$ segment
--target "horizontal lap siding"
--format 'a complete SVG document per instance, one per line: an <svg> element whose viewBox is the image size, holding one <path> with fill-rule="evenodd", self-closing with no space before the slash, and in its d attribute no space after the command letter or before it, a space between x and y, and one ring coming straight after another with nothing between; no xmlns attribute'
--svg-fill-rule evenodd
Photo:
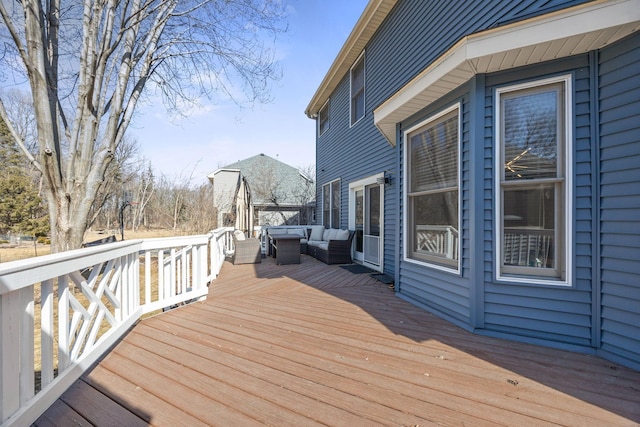
<svg viewBox="0 0 640 427"><path fill-rule="evenodd" d="M442 109L461 101L461 135L462 141L460 150L461 172L461 225L460 229L461 245L461 260L462 274L444 272L427 266L407 261L401 261L399 292L402 296L435 311L462 326L468 325L470 321L471 303L471 285L469 280L470 272L470 263L469 252L471 241L469 233L470 225L470 190L471 186L469 140L469 96L463 87L461 91L464 97L454 94L444 102L438 105L435 110L426 112L415 119L421 122ZM399 147L403 151L404 143Z"/></svg>
<svg viewBox="0 0 640 427"><path fill-rule="evenodd" d="M341 203L340 228L348 228L349 220L349 183L383 172L392 178L392 185L385 186L384 225L384 269L387 274L394 276L395 252L395 233L396 207L394 202L397 198L395 183L397 174L395 148L391 146L373 124L372 106L369 100L369 93L375 91L369 80L369 51L365 55L366 90L365 96L366 108L366 116L353 126L350 126L350 80L347 74L330 98L329 109L329 129L318 140L316 145L317 171L317 223L322 224L322 185L337 179L341 179Z"/></svg>
<svg viewBox="0 0 640 427"><path fill-rule="evenodd" d="M492 173L484 175L484 199L485 231L485 250L485 277L484 326L485 330L513 336L580 346L592 346L592 256L593 228L592 209L593 201L591 185L592 181L589 68L586 55L554 63L518 70L487 78L487 88L485 94L485 168L490 168ZM574 140L573 163L573 205L574 234L573 241L574 282L572 287L531 285L499 282L495 280L495 261L494 254L495 238L493 180L493 164L495 152L494 139L494 90L498 87L525 80L536 80L549 75L573 73L573 124Z"/></svg>
<svg viewBox="0 0 640 427"><path fill-rule="evenodd" d="M385 171L392 177L391 185L385 187L385 272L399 277L400 292L406 297L441 312L460 323L470 323L471 285L469 280L472 262L469 258L470 241L479 236L470 236L471 190L475 187L470 183L475 179L484 179L487 200L491 203L491 176L470 176L469 147L462 150L462 242L462 275L445 273L425 266L401 261L403 248L395 242L402 242L402 171L399 165L402 152L400 143L397 149L388 144L373 123L373 111L461 39L470 34L499 26L511 21L547 12L551 9L579 4L585 1L537 0L495 0L481 1L399 0L366 47L365 67L366 85L365 104L366 117L353 127L349 127L349 74L347 73L331 97L329 111L330 129L317 140L317 180L319 197L323 184L337 178L341 178L341 225L346 228L348 221L348 186L350 182ZM487 229L484 233L486 277L493 278L491 262L492 222L490 215L493 207L487 206L484 212ZM322 221L322 198L317 197L318 224ZM489 158L484 173L492 169Z"/></svg>
<svg viewBox="0 0 640 427"><path fill-rule="evenodd" d="M433 1L399 1L367 47L366 67L367 89L367 111L377 107L464 36L490 28L515 18L540 13L542 7L552 7L558 4L577 4L582 2L537 1L533 0L516 2L508 0L498 0L478 2L452 1L454 2ZM394 232L398 231L399 250L392 255L399 258L399 271L400 293L407 298L441 313L460 324L470 324L471 299L470 295L472 286L469 280L471 263L469 256L470 241L475 236L469 236L472 180L479 178L470 176L469 150L466 146L462 151L462 212L461 225L462 249L461 253L462 275L445 273L422 265L403 261L401 209L403 205L401 181L402 169L398 167L397 178L393 186L395 201ZM487 196L491 200L491 180L490 173L480 178L485 181ZM463 120L463 140L468 144L468 117ZM485 208L487 230L491 230L490 207ZM491 245L491 231L483 236L487 244ZM387 234L391 231L389 215L386 222ZM487 172L492 170L491 159L487 159ZM402 156L402 148L399 143L396 156ZM491 276L491 260L486 261ZM426 117L413 117L413 123ZM406 128L412 125L404 122L401 127ZM389 265L389 260L385 258L385 265ZM492 252L489 245L487 253ZM469 115L465 108L465 116Z"/></svg>
<svg viewBox="0 0 640 427"><path fill-rule="evenodd" d="M640 34L623 40L614 46L602 51L600 57L600 103L601 107L600 176L601 278L602 284L602 349L627 361L632 360L636 367L640 366L640 78Z"/></svg>

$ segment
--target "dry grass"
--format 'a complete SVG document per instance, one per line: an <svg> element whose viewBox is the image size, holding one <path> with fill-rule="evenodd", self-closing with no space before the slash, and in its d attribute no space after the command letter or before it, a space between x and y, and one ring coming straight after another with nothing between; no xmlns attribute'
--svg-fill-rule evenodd
<svg viewBox="0 0 640 427"><path fill-rule="evenodd" d="M13 245L0 245L0 263L30 258L33 257L46 255L51 253L50 245L39 244L35 245L31 242L22 242L19 246ZM162 229L147 229L135 231L125 230L124 236L126 240L141 239L161 237L167 237L184 235L184 233L176 233L172 230ZM101 233L89 230L85 234L85 242L89 242L107 237L111 235L116 235L117 239L120 240L120 235L119 231L113 230L108 230Z"/></svg>

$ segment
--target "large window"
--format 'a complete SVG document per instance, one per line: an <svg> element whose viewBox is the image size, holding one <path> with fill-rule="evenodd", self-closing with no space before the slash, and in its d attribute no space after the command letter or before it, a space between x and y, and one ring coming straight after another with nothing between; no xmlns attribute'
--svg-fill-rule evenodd
<svg viewBox="0 0 640 427"><path fill-rule="evenodd" d="M318 116L318 136L322 135L329 127L329 101L327 101L324 106L320 110Z"/></svg>
<svg viewBox="0 0 640 427"><path fill-rule="evenodd" d="M323 225L327 228L340 228L340 180L336 180L323 185Z"/></svg>
<svg viewBox="0 0 640 427"><path fill-rule="evenodd" d="M460 142L459 105L455 105L405 133L406 149L407 185L406 250L406 258L430 263L450 269L459 270L460 241L459 236L459 148Z"/></svg>
<svg viewBox="0 0 640 427"><path fill-rule="evenodd" d="M351 69L351 96L350 113L351 117L350 122L352 126L354 124L365 115L365 57L363 53L359 58Z"/></svg>
<svg viewBox="0 0 640 427"><path fill-rule="evenodd" d="M496 204L498 277L502 279L521 280L568 281L567 275L569 259L571 198L569 181L570 177L571 130L570 117L570 78L566 76L497 90L497 152L496 178L499 183Z"/></svg>

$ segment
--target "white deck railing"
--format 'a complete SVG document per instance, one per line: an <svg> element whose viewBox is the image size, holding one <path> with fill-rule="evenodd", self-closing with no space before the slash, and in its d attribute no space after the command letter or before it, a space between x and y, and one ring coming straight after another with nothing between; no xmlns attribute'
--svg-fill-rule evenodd
<svg viewBox="0 0 640 427"><path fill-rule="evenodd" d="M209 283L216 278L229 250L231 229L217 229L206 235L126 241L18 261L0 264L0 424L4 425L30 425L77 379L144 315L206 297Z"/></svg>

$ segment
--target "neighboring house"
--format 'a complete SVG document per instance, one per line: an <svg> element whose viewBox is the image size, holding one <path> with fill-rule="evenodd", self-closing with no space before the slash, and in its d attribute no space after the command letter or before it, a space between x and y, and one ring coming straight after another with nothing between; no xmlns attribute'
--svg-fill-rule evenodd
<svg viewBox="0 0 640 427"><path fill-rule="evenodd" d="M244 231L249 231L260 225L305 224L311 223L315 206L315 184L312 179L303 175L298 169L265 155L260 154L219 169L207 176L214 187L214 207L217 212L218 226L231 226Z"/></svg>
<svg viewBox="0 0 640 427"><path fill-rule="evenodd" d="M353 255L360 262L394 277L397 295L474 333L596 354L640 370L640 3L636 0L605 1L519 0L469 1L371 0L306 109L306 114L317 121L317 191L318 221L332 227L347 227L359 232Z"/></svg>

